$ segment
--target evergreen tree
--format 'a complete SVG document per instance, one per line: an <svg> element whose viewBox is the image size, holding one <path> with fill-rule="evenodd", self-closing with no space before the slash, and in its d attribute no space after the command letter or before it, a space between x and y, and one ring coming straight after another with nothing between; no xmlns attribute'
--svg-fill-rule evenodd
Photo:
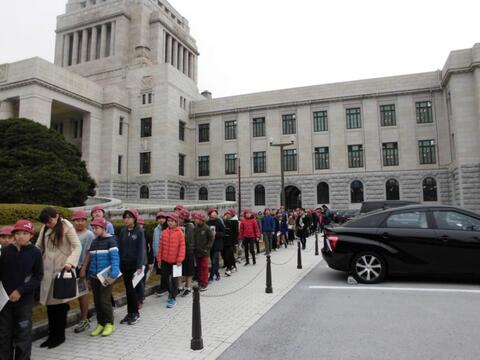
<svg viewBox="0 0 480 360"><path fill-rule="evenodd" d="M51 204L71 207L83 205L89 195L94 195L95 182L88 173L85 162L81 160L81 153L75 146L67 142L61 134L42 125L27 119L9 119L0 121L0 203L26 203Z"/></svg>

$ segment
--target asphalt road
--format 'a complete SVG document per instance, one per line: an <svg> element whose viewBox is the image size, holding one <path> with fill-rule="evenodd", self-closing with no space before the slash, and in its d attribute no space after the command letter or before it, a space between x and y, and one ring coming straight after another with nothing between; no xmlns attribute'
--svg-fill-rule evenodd
<svg viewBox="0 0 480 360"><path fill-rule="evenodd" d="M224 352L219 359L231 360L236 359L365 359L371 360L380 359L397 360L431 359L440 360L464 359L473 360L480 359L480 286L475 282L401 279L394 279L375 286L348 285L344 274L329 269L324 261L315 268L278 303ZM272 285L275 292L275 278Z"/></svg>

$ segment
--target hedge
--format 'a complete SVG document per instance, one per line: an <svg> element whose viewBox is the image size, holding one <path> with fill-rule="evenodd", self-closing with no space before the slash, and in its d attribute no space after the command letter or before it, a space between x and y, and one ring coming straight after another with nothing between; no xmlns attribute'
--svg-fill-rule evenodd
<svg viewBox="0 0 480 360"><path fill-rule="evenodd" d="M153 239L153 235L155 227L157 226L157 222L155 221L145 221L144 228L145 235L147 239ZM112 225L113 225L115 230L115 234L118 236L119 235L121 230L125 225L123 221L121 220L115 220L117 221L112 221Z"/></svg>
<svg viewBox="0 0 480 360"><path fill-rule="evenodd" d="M43 205L21 204L0 204L0 225L15 224L17 220L22 219L27 219L33 222L38 222L40 213L42 209L51 205ZM71 219L72 211L66 208L54 206L61 215L61 216L67 219Z"/></svg>

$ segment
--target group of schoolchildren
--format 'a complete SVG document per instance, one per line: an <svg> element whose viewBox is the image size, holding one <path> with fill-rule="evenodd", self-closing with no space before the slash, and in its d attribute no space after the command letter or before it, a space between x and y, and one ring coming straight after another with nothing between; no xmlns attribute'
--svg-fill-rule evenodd
<svg viewBox="0 0 480 360"><path fill-rule="evenodd" d="M147 239L143 228L144 220L135 208L125 210L122 217L125 225L116 237L112 223L106 220L104 207L96 206L90 212L90 224L88 213L81 210L74 211L70 222L62 218L50 207L50 216L43 216L44 226L35 247L33 243L34 226L29 220L20 220L13 226L7 226L0 229L0 281L9 300L0 312L0 359L29 359L31 350L32 309L34 305L34 296L41 284L43 290L49 259L47 254L49 243L45 243L45 233L65 236L71 230L69 242L80 245L82 250L77 253L75 244L64 265L66 270L75 269L78 276L78 289L77 296L80 308L80 320L74 329L75 333L83 332L91 326L88 317L88 291L92 290L97 320L97 325L90 336L109 336L115 331L112 289L114 281L121 276L124 282L127 300L127 314L119 323L133 325L139 321L143 304L146 277L152 270L161 275L160 285L156 295L162 296L168 293L167 308L173 308L176 304L177 294L184 298L192 292L193 278L197 280L200 291L205 291L212 282L220 280L220 256L223 260L224 275L229 278L237 269L237 264L244 258L244 266L255 264L262 240L267 254L291 243L297 234L305 250L306 238L329 220L329 208L321 208L317 211L300 209L288 213L283 207L276 211L267 209L257 214L247 208L237 216L236 211L230 207L221 217L216 209L208 209L207 213L200 211L189 212L184 206L178 204L172 212L159 212L156 216L157 225L151 239ZM51 305L48 301L42 302L49 311L49 338L40 346L54 348L65 341L66 314L68 310L68 304ZM51 299L53 286L50 278L46 292ZM143 275L142 279L135 288L132 279ZM98 274L104 272L109 275L102 282ZM58 316L59 309L64 314Z"/></svg>

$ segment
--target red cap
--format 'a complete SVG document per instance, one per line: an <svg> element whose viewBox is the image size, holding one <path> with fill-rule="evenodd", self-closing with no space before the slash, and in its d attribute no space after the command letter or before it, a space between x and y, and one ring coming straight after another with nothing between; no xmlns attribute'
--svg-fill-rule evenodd
<svg viewBox="0 0 480 360"><path fill-rule="evenodd" d="M187 209L183 209L178 212L179 218L185 221L190 219L190 213Z"/></svg>
<svg viewBox="0 0 480 360"><path fill-rule="evenodd" d="M192 219L195 220L205 221L205 216L204 212L198 211L193 211L191 215Z"/></svg>
<svg viewBox="0 0 480 360"><path fill-rule="evenodd" d="M18 220L15 225L12 231L12 234L17 231L25 231L33 235L34 234L34 230L33 225L30 221L26 220Z"/></svg>
<svg viewBox="0 0 480 360"><path fill-rule="evenodd" d="M145 225L143 224L145 224L145 220L140 214L137 219L137 224Z"/></svg>
<svg viewBox="0 0 480 360"><path fill-rule="evenodd" d="M179 204L177 204L174 209L176 211L180 211L184 209L186 209L183 205Z"/></svg>
<svg viewBox="0 0 480 360"><path fill-rule="evenodd" d="M212 212L217 212L218 215L218 213L217 209L213 208L209 208L207 212L208 216L210 216Z"/></svg>
<svg viewBox="0 0 480 360"><path fill-rule="evenodd" d="M91 224L92 228L94 226L98 226L104 228L102 229L106 229L107 225L107 221L103 218L96 218L92 220Z"/></svg>
<svg viewBox="0 0 480 360"><path fill-rule="evenodd" d="M160 218L161 217L167 218L165 217L167 217L167 213L162 211L158 212L156 215L156 219Z"/></svg>
<svg viewBox="0 0 480 360"><path fill-rule="evenodd" d="M228 207L227 212L229 212L233 215L232 216L236 215L236 210L233 208L229 208Z"/></svg>
<svg viewBox="0 0 480 360"><path fill-rule="evenodd" d="M133 216L136 221L138 221L139 214L137 209L135 208L130 208L127 210L125 210L122 216L123 217L125 217L126 214L129 213Z"/></svg>
<svg viewBox="0 0 480 360"><path fill-rule="evenodd" d="M88 217L88 215L86 211L80 210L75 210L77 211L73 211L72 217L72 221L78 220L81 219L85 219L85 221Z"/></svg>
<svg viewBox="0 0 480 360"><path fill-rule="evenodd" d="M174 212L171 212L167 214L167 219L171 219L178 223L179 222L179 218L178 214Z"/></svg>
<svg viewBox="0 0 480 360"><path fill-rule="evenodd" d="M95 205L91 210L91 214L92 216L94 212L100 210L105 214L105 208L104 210L103 206L99 205Z"/></svg>
<svg viewBox="0 0 480 360"><path fill-rule="evenodd" d="M6 226L5 226L0 229L0 236L11 236L13 235L12 232L14 228L14 226L10 225Z"/></svg>

